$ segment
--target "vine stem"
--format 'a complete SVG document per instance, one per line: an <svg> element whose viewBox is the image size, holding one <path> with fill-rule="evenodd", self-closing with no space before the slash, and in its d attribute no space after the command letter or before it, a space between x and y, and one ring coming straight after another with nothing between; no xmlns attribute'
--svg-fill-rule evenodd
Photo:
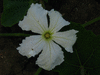
<svg viewBox="0 0 100 75"><path fill-rule="evenodd" d="M43 69L39 67L35 74L33 75L39 75L39 74L42 70Z"/></svg>
<svg viewBox="0 0 100 75"><path fill-rule="evenodd" d="M0 33L0 36L22 36L27 37L25 36L30 36L32 34L28 34L20 33Z"/></svg>
<svg viewBox="0 0 100 75"><path fill-rule="evenodd" d="M89 21L84 24L81 25L84 27L85 27L99 20L100 20L100 16L96 18L90 21Z"/></svg>

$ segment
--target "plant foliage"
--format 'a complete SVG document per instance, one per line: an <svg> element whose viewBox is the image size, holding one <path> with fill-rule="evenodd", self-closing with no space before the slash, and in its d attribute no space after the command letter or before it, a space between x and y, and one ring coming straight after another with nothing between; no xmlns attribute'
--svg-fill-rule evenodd
<svg viewBox="0 0 100 75"><path fill-rule="evenodd" d="M72 22L67 28L75 29L79 31L77 35L77 37L78 37L76 42L74 46L73 45L74 49L74 53L71 53L73 54L66 52L63 48L63 50L65 54L65 61L59 66L57 67L52 71L59 72L59 75L100 75L100 35L96 36L95 34L92 33L94 32L88 31L79 24L75 23Z"/></svg>
<svg viewBox="0 0 100 75"><path fill-rule="evenodd" d="M29 2L29 0L3 0L3 8L4 6L3 13L1 19L1 24L6 27L10 27L19 22L25 15L30 5Z"/></svg>

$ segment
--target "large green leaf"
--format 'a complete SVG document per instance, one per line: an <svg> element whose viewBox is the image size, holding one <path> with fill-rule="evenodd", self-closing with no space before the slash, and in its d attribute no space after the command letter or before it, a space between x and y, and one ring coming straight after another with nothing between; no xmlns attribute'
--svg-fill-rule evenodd
<svg viewBox="0 0 100 75"><path fill-rule="evenodd" d="M78 39L77 40L74 46L73 45L74 53L69 53L67 52L63 49L65 57L65 61L59 66L58 66L52 71L59 72L60 75L100 75L100 36L97 36L90 31L88 31L79 24L75 23L71 23L68 27L67 25L67 28L74 29L79 31L77 34Z"/></svg>
<svg viewBox="0 0 100 75"><path fill-rule="evenodd" d="M30 0L3 0L3 8L4 6L3 13L1 19L1 24L6 27L10 27L19 22L19 20L21 20L25 15L30 5Z"/></svg>

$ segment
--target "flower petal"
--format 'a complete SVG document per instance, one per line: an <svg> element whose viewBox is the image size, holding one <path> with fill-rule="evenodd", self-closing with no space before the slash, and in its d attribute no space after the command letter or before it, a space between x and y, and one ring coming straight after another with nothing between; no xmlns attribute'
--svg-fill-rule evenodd
<svg viewBox="0 0 100 75"><path fill-rule="evenodd" d="M27 56L29 59L32 55L33 57L40 52L42 51L40 50L42 50L45 43L42 39L40 35L38 35L34 36L26 37L25 40L22 41L22 44L19 45L21 46L16 49L19 50L19 53L24 56Z"/></svg>
<svg viewBox="0 0 100 75"><path fill-rule="evenodd" d="M43 49L42 53L40 54L36 62L37 65L38 63L39 67L41 67L46 70L51 70L56 66L61 64L64 60L63 51L61 51L61 48L56 44L52 41L48 43L47 43Z"/></svg>
<svg viewBox="0 0 100 75"><path fill-rule="evenodd" d="M71 23L63 19L62 15L57 11L53 11L55 10L53 8L52 10L48 12L48 14L50 18L50 27L49 27L52 32L56 32L60 30L60 29L66 25L69 25Z"/></svg>
<svg viewBox="0 0 100 75"><path fill-rule="evenodd" d="M76 35L76 33L79 32L73 29L68 31L63 32L59 32L52 35L53 36L53 40L59 44L63 47L64 47L66 51L73 53L73 51L72 47L74 44L77 38Z"/></svg>
<svg viewBox="0 0 100 75"><path fill-rule="evenodd" d="M47 13L48 11L42 8L41 5L42 4L33 4L33 2L27 13L27 17L26 15L23 20L19 22L19 26L24 30L28 31L31 30L33 32L40 33L40 34L44 32L44 31L48 29L47 17Z"/></svg>

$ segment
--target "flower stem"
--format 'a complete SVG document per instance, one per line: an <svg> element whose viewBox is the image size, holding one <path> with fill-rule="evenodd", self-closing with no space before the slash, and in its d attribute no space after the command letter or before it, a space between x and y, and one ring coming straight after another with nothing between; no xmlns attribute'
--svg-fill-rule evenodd
<svg viewBox="0 0 100 75"><path fill-rule="evenodd" d="M84 27L85 27L99 20L100 20L100 16L96 18L90 21L89 21L84 24L81 25Z"/></svg>
<svg viewBox="0 0 100 75"><path fill-rule="evenodd" d="M27 37L25 36L30 36L32 34L28 34L20 33L0 33L0 36L22 36Z"/></svg>
<svg viewBox="0 0 100 75"><path fill-rule="evenodd" d="M38 68L38 69L34 75L39 75L39 74L42 70L42 68Z"/></svg>

